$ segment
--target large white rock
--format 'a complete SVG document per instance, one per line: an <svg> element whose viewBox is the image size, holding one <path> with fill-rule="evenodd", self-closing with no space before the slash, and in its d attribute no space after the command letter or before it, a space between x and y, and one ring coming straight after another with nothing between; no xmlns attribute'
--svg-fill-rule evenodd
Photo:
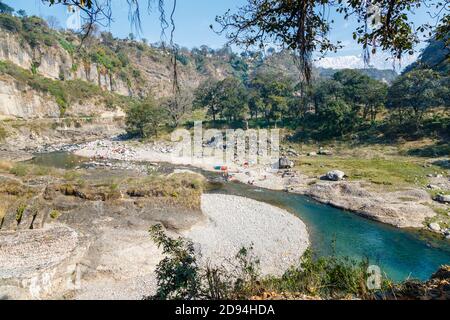
<svg viewBox="0 0 450 320"><path fill-rule="evenodd" d="M337 170L333 170L333 171L328 172L326 176L327 178L328 179L332 181L340 181L344 179L345 175L346 174L342 171Z"/></svg>
<svg viewBox="0 0 450 320"><path fill-rule="evenodd" d="M437 223L430 223L429 226L430 229L434 231L438 231L437 232L441 231L441 228L439 224Z"/></svg>
<svg viewBox="0 0 450 320"><path fill-rule="evenodd" d="M436 198L437 201L444 203L450 203L450 195L438 195Z"/></svg>

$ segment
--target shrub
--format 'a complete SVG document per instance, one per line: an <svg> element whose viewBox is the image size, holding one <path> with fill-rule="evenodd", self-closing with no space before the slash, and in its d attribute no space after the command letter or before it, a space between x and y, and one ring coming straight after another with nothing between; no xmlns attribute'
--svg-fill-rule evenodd
<svg viewBox="0 0 450 320"><path fill-rule="evenodd" d="M260 295L265 292L283 293L284 296L291 296L306 295L330 299L355 298L369 299L374 297L375 292L371 292L367 287L368 273L368 260L355 261L345 257L339 257L333 256L314 259L313 253L309 250L305 253L299 266L293 266L281 277L261 277L259 270L259 261L252 253L252 248L243 248L238 252L232 265L232 271L221 266L213 266L209 263L206 267L200 267L197 263L192 242L181 238L175 240L166 236L161 226L153 226L150 231L151 236L158 246L163 248L163 252L166 258L159 263L156 271L158 282L157 294L149 299L247 299ZM382 290L386 290L391 283L385 279L382 284Z"/></svg>
<svg viewBox="0 0 450 320"><path fill-rule="evenodd" d="M180 300L193 299L199 296L200 285L198 273L199 269L197 263L194 253L193 243L187 240L180 238L175 240L166 236L160 225L155 225L150 230L151 237L158 247L163 249L163 253L166 257L158 265L156 269L158 288L155 296L149 299L161 300L174 299Z"/></svg>
<svg viewBox="0 0 450 320"><path fill-rule="evenodd" d="M60 38L59 41L59 43L63 49L64 49L71 55L73 55L76 49L75 45L74 45L70 42L63 38Z"/></svg>
<svg viewBox="0 0 450 320"><path fill-rule="evenodd" d="M176 59L183 65L185 65L185 66L189 64L189 58L186 56L182 54L177 53L176 55Z"/></svg>
<svg viewBox="0 0 450 320"><path fill-rule="evenodd" d="M146 138L157 136L160 128L166 125L168 116L166 110L162 109L152 98L148 98L135 104L127 110L126 125L126 129L128 134L139 137Z"/></svg>
<svg viewBox="0 0 450 320"><path fill-rule="evenodd" d="M2 126L0 126L0 142L5 140L8 135L7 130Z"/></svg>
<svg viewBox="0 0 450 320"><path fill-rule="evenodd" d="M55 220L59 218L61 215L61 213L60 212L56 210L52 210L49 215L51 218L51 219Z"/></svg>
<svg viewBox="0 0 450 320"><path fill-rule="evenodd" d="M267 280L266 285L277 291L298 292L305 293L310 295L331 298L343 298L348 296L359 297L365 297L369 294L366 285L368 276L367 271L369 265L367 260L358 262L345 257L339 257L333 256L314 259L312 251L308 250L304 255L301 262L300 267L293 267L289 270L280 278L274 278Z"/></svg>
<svg viewBox="0 0 450 320"><path fill-rule="evenodd" d="M26 165L18 163L19 164L14 165L12 169L11 168L10 173L20 177L24 177L25 176L29 173L29 169Z"/></svg>
<svg viewBox="0 0 450 320"><path fill-rule="evenodd" d="M11 32L20 32L22 29L22 25L21 20L17 18L7 14L0 14L0 28L5 29Z"/></svg>
<svg viewBox="0 0 450 320"><path fill-rule="evenodd" d="M16 210L16 220L17 224L21 224L20 223L23 217L23 215L27 207L25 204L20 204L18 208Z"/></svg>

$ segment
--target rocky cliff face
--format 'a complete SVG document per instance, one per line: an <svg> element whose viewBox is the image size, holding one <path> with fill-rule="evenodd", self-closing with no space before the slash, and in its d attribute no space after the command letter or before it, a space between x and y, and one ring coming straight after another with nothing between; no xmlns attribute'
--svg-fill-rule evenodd
<svg viewBox="0 0 450 320"><path fill-rule="evenodd" d="M131 95L131 90L125 82L116 75L110 73L100 66L94 63L83 63L75 68L77 64L69 53L60 46L40 46L33 48L19 37L17 34L2 31L0 34L0 60L11 62L26 70L33 70L42 75L51 79L58 80L71 80L78 79L90 82L95 84L106 90L123 95Z"/></svg>
<svg viewBox="0 0 450 320"><path fill-rule="evenodd" d="M123 80L120 75L109 71L104 66L74 57L59 44L48 46L43 44L33 48L16 33L1 30L0 37L0 60L11 62L20 67L27 70L33 70L41 75L54 80L69 80L80 79L97 85L103 89L127 96L144 96L150 92L157 98L172 95L173 89L174 70L170 62L170 53L157 49L150 51L136 50L136 44L117 41L115 45L125 47L126 54L134 70L141 75L139 82L135 79L128 81ZM195 64L185 65L178 63L178 81L183 87L195 88L209 77L222 79L231 74L227 68L215 66L211 64L207 66L203 74L198 71Z"/></svg>
<svg viewBox="0 0 450 320"><path fill-rule="evenodd" d="M0 119L19 118L27 119L34 118L56 118L60 116L60 107L46 94L33 90L29 87L16 81L11 77L4 75L0 75Z"/></svg>

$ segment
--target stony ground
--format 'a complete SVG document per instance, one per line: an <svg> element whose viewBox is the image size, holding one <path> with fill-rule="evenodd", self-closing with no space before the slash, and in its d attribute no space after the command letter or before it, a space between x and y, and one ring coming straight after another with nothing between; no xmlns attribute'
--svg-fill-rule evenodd
<svg viewBox="0 0 450 320"><path fill-rule="evenodd" d="M247 168L240 163L234 163L228 166L234 180L264 188L294 192L310 196L321 202L354 212L362 216L398 227L424 228L450 238L450 205L436 201L435 193L450 193L448 188L450 181L446 169L434 160L400 156L397 149L384 147L384 149L362 148L347 154L349 150L339 151L339 155L334 155L333 151L321 149L317 152L307 151L302 153L292 148L283 148L281 152L295 161L297 167L287 170L276 170L277 160ZM113 159L129 161L158 161L180 164L189 164L208 170L213 170L214 166L221 163L208 157L202 161L177 156L172 145L167 143L142 144L133 142L103 140L86 144L80 147L76 154L97 159ZM343 181L331 182L323 178L329 170L344 169L346 176ZM432 222L439 225L438 230ZM354 153L360 153L361 159Z"/></svg>
<svg viewBox="0 0 450 320"><path fill-rule="evenodd" d="M193 226L190 230L183 232L184 236L193 240L201 250L203 262L210 261L217 266L224 265L227 269L232 270L233 266L230 262L243 246L247 248L253 247L252 254L259 259L262 274L282 275L287 268L298 263L301 257L309 245L308 233L305 224L297 217L286 211L264 203L241 197L226 195L218 195L204 194L202 198L202 210L208 219L204 222Z"/></svg>
<svg viewBox="0 0 450 320"><path fill-rule="evenodd" d="M114 174L125 175L109 169L96 169L87 173L81 170L75 181L68 181L60 176L35 176L30 173L20 178L7 174L0 174L0 197L6 197L9 205L0 217L0 297L7 299L138 299L156 292L155 268L162 258L161 252L151 240L148 231L150 226L157 223L162 224L171 237L185 236L192 239L202 254L201 261L232 260L240 249L254 244L254 254L261 257L261 266L264 273L280 274L286 268L298 260L308 245L308 237L305 225L296 217L278 208L251 200L223 195L203 195L198 210L190 206L195 202L177 201L173 202L172 197L196 195L190 191L184 192L177 179L179 175L193 174L185 171L177 171L161 180L147 180L140 177L141 173L128 172L128 176L136 176L117 185L112 182ZM156 184L163 182L176 183L176 193L166 186ZM99 177L111 179L106 184Z"/></svg>

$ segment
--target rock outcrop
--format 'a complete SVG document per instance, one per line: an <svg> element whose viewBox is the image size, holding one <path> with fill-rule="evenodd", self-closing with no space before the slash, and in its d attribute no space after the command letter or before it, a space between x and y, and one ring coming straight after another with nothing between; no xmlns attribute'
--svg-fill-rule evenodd
<svg viewBox="0 0 450 320"><path fill-rule="evenodd" d="M74 68L75 62L72 56L59 45L33 48L23 41L20 41L19 35L2 30L0 33L0 60L9 61L24 69L29 70L35 67L38 73L48 78L56 80L62 79L69 80L79 79L96 84L106 90L124 95L130 95L130 89L126 83L117 75L107 72L95 63L85 63L81 66Z"/></svg>
<svg viewBox="0 0 450 320"><path fill-rule="evenodd" d="M335 170L328 172L326 175L327 179L333 181L340 181L344 179L345 175L345 173L339 170Z"/></svg>
<svg viewBox="0 0 450 320"><path fill-rule="evenodd" d="M0 120L10 118L21 118L25 119L36 118L58 118L60 115L60 108L51 96L42 92L38 92L24 84L18 82L10 76L0 75Z"/></svg>
<svg viewBox="0 0 450 320"><path fill-rule="evenodd" d="M323 203L326 203L341 209L349 210L367 218L396 226L402 228L423 228L427 218L435 217L436 213L426 204L431 202L431 198L426 191L414 189L394 192L381 193L369 191L361 185L361 182L327 182L323 181L315 184L306 189L304 193ZM405 198L411 199L411 201L401 201Z"/></svg>
<svg viewBox="0 0 450 320"><path fill-rule="evenodd" d="M45 176L34 179L31 186L7 175L0 175L0 199L7 198L10 204L5 211L0 213L0 299L50 299L54 298L81 299L140 299L145 295L152 294L156 286L155 267L162 258L161 252L148 236L148 228L155 223L163 224L170 232L189 228L204 219L200 209L189 208L169 202L170 196L148 197L137 199L130 198L121 190L112 190L108 186L100 187L95 177L91 179L88 173L83 178L85 186L69 190L69 184L54 177ZM140 174L128 170L128 176L138 179ZM108 197L104 194L114 194L119 196Z"/></svg>

